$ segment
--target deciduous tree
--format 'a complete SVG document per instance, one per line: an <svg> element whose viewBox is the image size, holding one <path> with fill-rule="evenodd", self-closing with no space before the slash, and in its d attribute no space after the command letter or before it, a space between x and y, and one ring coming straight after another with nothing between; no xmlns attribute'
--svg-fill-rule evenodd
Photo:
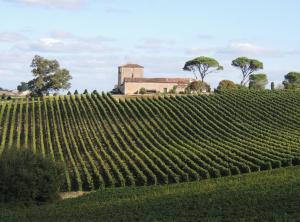
<svg viewBox="0 0 300 222"><path fill-rule="evenodd" d="M27 82L21 82L20 85L17 86L17 90L20 92L23 92L29 90L29 87Z"/></svg>
<svg viewBox="0 0 300 222"><path fill-rule="evenodd" d="M46 94L53 91L65 90L70 89L71 85L70 81L72 78L68 70L66 69L61 69L59 64L57 60L49 60L44 58L40 56L35 56L31 64L33 76L36 78L28 82L28 87L32 94L37 95L41 95Z"/></svg>

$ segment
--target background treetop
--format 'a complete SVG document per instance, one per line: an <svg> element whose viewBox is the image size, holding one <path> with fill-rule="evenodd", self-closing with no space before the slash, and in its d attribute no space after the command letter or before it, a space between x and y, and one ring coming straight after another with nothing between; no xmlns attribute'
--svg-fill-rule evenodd
<svg viewBox="0 0 300 222"><path fill-rule="evenodd" d="M283 84L285 88L286 89L296 89L300 88L300 73L298 72L290 72L286 75L285 76L285 81L284 79Z"/></svg>
<svg viewBox="0 0 300 222"><path fill-rule="evenodd" d="M232 89L236 89L238 88L237 86L233 81L229 80L223 80L221 81L220 81L218 86L217 89L220 90Z"/></svg>
<svg viewBox="0 0 300 222"><path fill-rule="evenodd" d="M29 87L27 82L21 82L20 85L17 86L17 90L20 92L23 92L29 90Z"/></svg>
<svg viewBox="0 0 300 222"><path fill-rule="evenodd" d="M198 81L194 81L190 83L186 88L186 92L189 93L199 93L204 92L202 91L209 92L210 90L210 86L206 82Z"/></svg>
<svg viewBox="0 0 300 222"><path fill-rule="evenodd" d="M262 73L258 74L251 74L249 77L249 88L252 89L265 89L265 87L268 83L267 75Z"/></svg>
<svg viewBox="0 0 300 222"><path fill-rule="evenodd" d="M57 60L49 60L37 55L36 55L32 61L31 67L33 68L32 71L32 72L35 77L44 76L51 74L54 74L60 67L60 66Z"/></svg>
<svg viewBox="0 0 300 222"><path fill-rule="evenodd" d="M197 72L199 73L201 81L203 82L206 75L213 72L220 70L223 70L223 66L220 65L218 61L213 58L202 56L193 59L186 62L183 68L183 70L188 71L192 71L194 74L196 79L198 79Z"/></svg>
<svg viewBox="0 0 300 222"><path fill-rule="evenodd" d="M241 83L242 87L243 86L247 84L249 80L248 77L256 71L257 71L264 68L263 64L261 61L254 59L250 59L246 57L239 57L232 61L232 66L233 66L240 69L242 72L243 77Z"/></svg>
<svg viewBox="0 0 300 222"><path fill-rule="evenodd" d="M33 95L41 95L50 93L51 91L68 90L71 86L70 80L72 79L71 75L67 69L61 69L59 64L57 60L52 60L46 59L40 56L36 55L33 59L31 64L33 76L36 78L28 82L28 87L30 91L31 91Z"/></svg>

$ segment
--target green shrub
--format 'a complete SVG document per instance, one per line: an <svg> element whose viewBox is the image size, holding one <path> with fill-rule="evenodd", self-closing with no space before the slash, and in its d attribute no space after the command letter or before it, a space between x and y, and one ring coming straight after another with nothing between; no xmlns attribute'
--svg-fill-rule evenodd
<svg viewBox="0 0 300 222"><path fill-rule="evenodd" d="M146 89L145 88L141 88L139 91L139 94L143 94L142 95L147 93Z"/></svg>
<svg viewBox="0 0 300 222"><path fill-rule="evenodd" d="M187 86L185 90L187 94L195 93L210 92L211 90L211 89L210 85L205 82L199 81L194 81L192 82Z"/></svg>
<svg viewBox="0 0 300 222"><path fill-rule="evenodd" d="M218 90L226 90L235 89L239 88L236 86L238 85L233 82L234 81L228 80L223 80L221 81L220 81L218 86L217 89Z"/></svg>
<svg viewBox="0 0 300 222"><path fill-rule="evenodd" d="M37 155L28 149L19 149L11 148L5 150L0 158L0 202L5 203L18 203L24 205L37 204L54 201L59 197L58 193L63 180L63 168L60 164L56 163L50 159L43 158L41 155Z"/></svg>

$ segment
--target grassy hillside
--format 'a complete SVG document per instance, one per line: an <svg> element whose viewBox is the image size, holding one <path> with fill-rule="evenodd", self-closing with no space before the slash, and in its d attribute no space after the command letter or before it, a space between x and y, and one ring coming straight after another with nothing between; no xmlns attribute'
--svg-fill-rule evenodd
<svg viewBox="0 0 300 222"><path fill-rule="evenodd" d="M69 96L32 100L20 100L0 105L0 154L4 149L28 147L54 159L65 163L66 169L64 190L91 190L105 187L124 186L138 186L184 182L272 169L300 164L300 92L272 92L268 91L256 92L245 92L237 91L207 96L189 96L168 98L131 100L118 102L109 96L95 94L89 95Z"/></svg>
<svg viewBox="0 0 300 222"><path fill-rule="evenodd" d="M14 208L8 209L0 207L0 221L13 222L19 221L42 222L50 221L63 222L71 222L83 221L87 222L96 221L240 221L299 221L300 217L299 209L300 207L300 166L262 172L239 176L214 179L199 182L185 183L173 185L157 186L133 188L120 188L108 189L104 191L99 191L76 199L63 201L59 203L46 206L23 209Z"/></svg>

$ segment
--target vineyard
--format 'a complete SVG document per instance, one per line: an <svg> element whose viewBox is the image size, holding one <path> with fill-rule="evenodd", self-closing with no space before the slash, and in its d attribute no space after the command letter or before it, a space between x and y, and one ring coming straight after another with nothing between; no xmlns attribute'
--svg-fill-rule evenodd
<svg viewBox="0 0 300 222"><path fill-rule="evenodd" d="M219 94L152 98L140 98L117 102L111 95L103 94L90 94L30 99L21 99L0 104L0 154L6 149L20 149L28 147L41 154L63 163L65 167L65 178L64 191L91 190L107 187L139 186L174 183L199 180L266 170L300 164L300 92L276 91L230 91Z"/></svg>

